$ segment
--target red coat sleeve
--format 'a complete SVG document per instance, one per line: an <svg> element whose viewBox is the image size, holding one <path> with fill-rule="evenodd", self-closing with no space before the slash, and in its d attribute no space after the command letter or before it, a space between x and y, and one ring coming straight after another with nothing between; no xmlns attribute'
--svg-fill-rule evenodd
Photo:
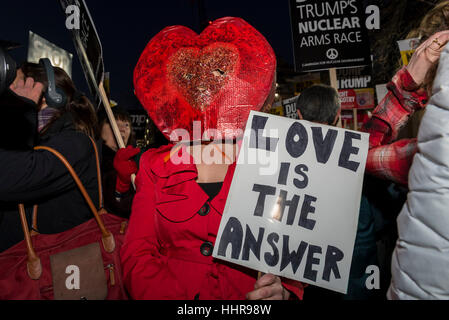
<svg viewBox="0 0 449 320"><path fill-rule="evenodd" d="M176 285L176 278L172 273L168 272L166 266L167 260L160 254L155 229L155 214L156 216L154 189L154 179L150 168L151 158L151 152L148 152L142 156L139 170L136 179L136 193L132 207L132 212L126 237L121 250L121 260L125 285L130 295L134 299L143 299L147 300L160 299L176 299L172 296Z"/></svg>
<svg viewBox="0 0 449 320"><path fill-rule="evenodd" d="M286 290L287 289L291 293L290 300L297 300L295 299L303 300L304 288L308 285L301 282L285 278L281 278L282 280L282 284Z"/></svg>

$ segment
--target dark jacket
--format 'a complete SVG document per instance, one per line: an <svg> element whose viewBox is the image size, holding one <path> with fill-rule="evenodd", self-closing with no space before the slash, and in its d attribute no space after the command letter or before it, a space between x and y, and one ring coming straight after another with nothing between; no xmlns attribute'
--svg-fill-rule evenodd
<svg viewBox="0 0 449 320"><path fill-rule="evenodd" d="M54 155L47 151L15 151L0 149L0 252L24 239L20 223L17 206L18 202L24 202L27 209L27 217L30 224L31 220L31 209L34 204L38 204L38 232L45 234L59 233L74 227L88 220L93 216L81 194L65 166ZM74 168L87 190L95 205L98 206L98 187L94 149L90 140L85 134L75 131L72 118L69 114L65 114L52 124L46 133L39 138L38 144L54 148L67 158L69 162Z"/></svg>
<svg viewBox="0 0 449 320"><path fill-rule="evenodd" d="M17 150L31 149L35 142L37 127L37 105L32 101L23 97L18 96L13 92L8 89L0 96L0 115L1 120L0 131L0 149Z"/></svg>
<svg viewBox="0 0 449 320"><path fill-rule="evenodd" d="M370 175L365 175L362 193L358 224L349 278L348 291L346 295L309 285L305 290L304 300L385 300L387 291L391 277L390 268L391 256L397 237L396 218L406 199L406 189L389 181L380 179ZM367 281L372 284L371 275L379 277L379 288L369 289L366 285ZM372 271L367 273L368 266L379 266L379 274L374 275Z"/></svg>

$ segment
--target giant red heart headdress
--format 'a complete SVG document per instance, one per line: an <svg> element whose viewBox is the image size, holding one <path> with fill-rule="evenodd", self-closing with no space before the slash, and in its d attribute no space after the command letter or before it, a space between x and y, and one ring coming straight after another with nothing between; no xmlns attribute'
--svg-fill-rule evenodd
<svg viewBox="0 0 449 320"><path fill-rule="evenodd" d="M207 129L215 129L224 139L235 138L245 126L250 110L261 110L270 93L274 93L276 59L273 50L264 37L255 29L240 18L226 17L214 21L199 35L184 26L172 26L164 29L151 39L142 54L134 71L134 81L135 93L153 121L165 136L169 138L174 129L186 129L191 140L202 139L192 131L194 127L201 128L200 136Z"/></svg>

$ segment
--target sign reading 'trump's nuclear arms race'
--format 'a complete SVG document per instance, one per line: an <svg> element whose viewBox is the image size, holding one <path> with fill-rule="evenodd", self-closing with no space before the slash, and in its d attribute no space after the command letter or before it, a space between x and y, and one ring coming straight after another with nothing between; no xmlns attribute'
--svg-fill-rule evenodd
<svg viewBox="0 0 449 320"><path fill-rule="evenodd" d="M332 0L289 0L295 62L295 71L300 72L318 71L333 68L343 68L371 65L369 40L366 25L367 18L362 0L342 0L336 1Z"/></svg>

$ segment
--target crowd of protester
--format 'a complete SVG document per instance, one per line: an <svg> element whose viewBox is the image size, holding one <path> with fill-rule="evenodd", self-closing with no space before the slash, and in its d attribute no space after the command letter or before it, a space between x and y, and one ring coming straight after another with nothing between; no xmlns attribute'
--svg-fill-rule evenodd
<svg viewBox="0 0 449 320"><path fill-rule="evenodd" d="M255 271L213 259L211 253L235 168L235 152L226 155L225 149L235 151L238 147L236 140L227 140L215 146L232 163L210 164L189 163L173 164L170 160L174 142L146 150L136 148L131 119L124 107L117 106L112 108L125 148L119 148L105 110L96 111L86 95L80 92L64 70L54 66L55 85L64 98L62 105L55 103L49 93L49 82L44 64L24 62L17 68L16 77L1 95L0 107L8 117L9 125L1 131L0 157L0 253L5 251L22 241L24 237L16 203L24 203L28 222L35 233L56 234L73 228L93 218L89 208L63 164L51 154L32 148L39 145L54 148L66 157L77 173L96 207L104 206L107 211L129 220L125 243L121 249L123 279L130 299L280 299L284 300L361 299L448 299L446 257L449 220L444 216L448 195L444 191L448 186L446 144L449 97L446 90L449 79L449 48L444 49L449 37L449 1L442 1L424 17L419 27L410 33L408 37L419 37L421 42L407 66L401 67L388 84L388 93L379 103L361 130L370 134L368 155L347 294L341 294L270 274L259 274ZM151 41L138 63L135 74L136 95L169 141L174 124L179 124L170 108L178 108L179 100L164 101L164 111L151 109L170 89L160 89L147 80L159 71L152 55L156 54ZM257 75L250 75L257 87L258 102L255 109L265 111L273 104L275 85L275 56L270 46L258 32L241 19L229 18L221 23L229 23L255 35L246 39L249 45L248 52L261 49L264 60L252 59L241 60ZM341 110L337 89L321 84L305 89L296 102L298 118L335 127L338 123ZM400 130L407 124L413 114L430 108L423 118L419 137L398 138ZM220 102L216 126L226 119L226 129L237 129L247 118L226 115L226 101ZM380 289L367 289L367 266L380 266ZM234 70L227 65L209 67L214 81L227 72L232 76ZM183 146L193 158L209 146L204 143ZM244 87L248 92L238 93L232 103L249 104L251 88ZM187 91L192 101L200 106L207 100L200 91ZM100 150L101 179L102 190L98 188L96 149ZM176 114L184 120L189 118L185 111ZM175 80L180 86L190 76ZM197 82L198 89L208 84ZM105 196L102 204L99 192Z"/></svg>

